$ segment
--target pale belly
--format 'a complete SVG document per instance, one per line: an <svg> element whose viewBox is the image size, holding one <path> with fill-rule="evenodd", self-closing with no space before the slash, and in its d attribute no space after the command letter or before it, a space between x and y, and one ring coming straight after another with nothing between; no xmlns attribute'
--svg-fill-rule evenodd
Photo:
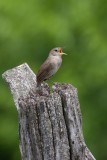
<svg viewBox="0 0 107 160"><path fill-rule="evenodd" d="M59 58L54 58L53 61L53 69L51 71L51 76L55 74L57 72L61 65L62 61L62 59L58 57Z"/></svg>

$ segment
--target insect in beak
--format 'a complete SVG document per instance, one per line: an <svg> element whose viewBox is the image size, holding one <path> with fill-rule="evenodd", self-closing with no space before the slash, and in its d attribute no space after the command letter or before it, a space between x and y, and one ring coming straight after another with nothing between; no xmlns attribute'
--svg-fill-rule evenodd
<svg viewBox="0 0 107 160"><path fill-rule="evenodd" d="M59 50L61 56L62 55L67 55L67 54L62 52L62 49Z"/></svg>
<svg viewBox="0 0 107 160"><path fill-rule="evenodd" d="M61 55L67 55L67 54L62 52Z"/></svg>

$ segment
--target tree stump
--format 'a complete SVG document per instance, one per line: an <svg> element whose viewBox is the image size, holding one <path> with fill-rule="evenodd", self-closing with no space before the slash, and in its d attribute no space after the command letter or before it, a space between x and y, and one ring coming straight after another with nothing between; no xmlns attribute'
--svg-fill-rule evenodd
<svg viewBox="0 0 107 160"><path fill-rule="evenodd" d="M9 85L18 113L19 130L20 148L22 160L95 160L94 156L90 152L85 143L82 131L82 118L77 93L77 89L70 84L64 84L54 83L52 87L52 93L50 93L49 86L45 83L42 84L40 89L37 88L36 76L29 67L26 63L14 68L7 71L2 75L5 80Z"/></svg>

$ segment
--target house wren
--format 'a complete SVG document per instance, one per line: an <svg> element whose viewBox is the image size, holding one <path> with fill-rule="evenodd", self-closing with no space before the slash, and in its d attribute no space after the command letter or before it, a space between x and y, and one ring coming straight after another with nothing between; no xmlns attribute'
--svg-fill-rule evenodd
<svg viewBox="0 0 107 160"><path fill-rule="evenodd" d="M58 47L53 49L49 52L49 55L45 62L41 65L39 70L37 74L37 85L40 85L43 81L47 80L57 72L61 65L62 61L62 55L67 55L67 54L62 52L62 48Z"/></svg>

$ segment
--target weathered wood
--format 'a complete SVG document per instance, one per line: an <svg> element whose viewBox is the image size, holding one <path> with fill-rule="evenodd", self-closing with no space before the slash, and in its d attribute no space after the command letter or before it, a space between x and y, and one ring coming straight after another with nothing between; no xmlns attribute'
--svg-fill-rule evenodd
<svg viewBox="0 0 107 160"><path fill-rule="evenodd" d="M45 83L42 84L41 88L37 88L36 76L29 67L26 63L7 71L3 75L3 77L9 85L18 111L19 127L20 150L22 159L25 160L95 160L95 159L87 147L84 141L82 130L82 118L77 93L77 89L72 86L73 85L67 84L63 84L55 83L52 87L52 93L50 93L49 86Z"/></svg>

